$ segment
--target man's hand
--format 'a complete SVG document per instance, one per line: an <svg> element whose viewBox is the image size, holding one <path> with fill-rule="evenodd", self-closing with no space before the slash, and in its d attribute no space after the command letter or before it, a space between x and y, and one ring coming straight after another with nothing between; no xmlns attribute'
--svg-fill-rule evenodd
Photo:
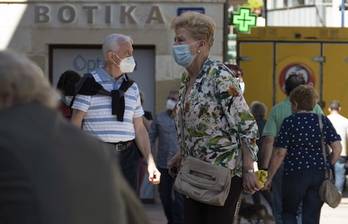
<svg viewBox="0 0 348 224"><path fill-rule="evenodd" d="M155 164L153 162L152 164L148 164L149 181L153 184L159 184L160 182L160 178L161 174L158 170Z"/></svg>
<svg viewBox="0 0 348 224"><path fill-rule="evenodd" d="M271 190L272 184L272 179L268 178L267 177L267 182L266 180L265 185L263 189L261 190Z"/></svg>

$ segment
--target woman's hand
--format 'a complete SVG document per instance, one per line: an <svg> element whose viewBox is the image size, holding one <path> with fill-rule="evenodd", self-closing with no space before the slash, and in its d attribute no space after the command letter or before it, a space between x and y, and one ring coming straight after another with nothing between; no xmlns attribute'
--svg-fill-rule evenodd
<svg viewBox="0 0 348 224"><path fill-rule="evenodd" d="M262 188L261 187L258 183L255 173L254 172L252 173L243 173L243 178L242 176L243 181L243 185L244 191L245 191L249 193L255 193L253 192L258 191Z"/></svg>

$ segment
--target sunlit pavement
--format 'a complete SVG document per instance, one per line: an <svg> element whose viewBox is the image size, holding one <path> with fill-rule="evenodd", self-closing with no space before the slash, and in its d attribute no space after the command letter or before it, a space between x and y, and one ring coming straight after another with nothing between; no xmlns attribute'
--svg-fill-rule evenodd
<svg viewBox="0 0 348 224"><path fill-rule="evenodd" d="M321 212L320 224L348 224L348 192L347 190L343 192L343 198L340 205L334 209L325 204L323 206ZM156 196L155 203L151 204L143 204L146 211L152 224L167 224L167 221L163 211L162 206L159 199ZM246 198L248 202L252 202L251 195L242 194ZM242 219L241 224L250 224L246 220ZM262 203L266 205L270 212L270 209L269 207L262 197Z"/></svg>

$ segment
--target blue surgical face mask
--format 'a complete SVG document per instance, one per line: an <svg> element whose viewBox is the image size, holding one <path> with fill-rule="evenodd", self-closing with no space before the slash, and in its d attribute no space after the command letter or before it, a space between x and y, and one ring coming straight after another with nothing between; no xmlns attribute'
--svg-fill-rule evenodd
<svg viewBox="0 0 348 224"><path fill-rule="evenodd" d="M173 48L173 53L174 59L176 62L178 64L186 68L187 67L189 67L192 63L196 56L197 55L192 55L190 52L190 45L194 44L195 43L199 41L197 41L195 42L190 44L182 45L174 45Z"/></svg>

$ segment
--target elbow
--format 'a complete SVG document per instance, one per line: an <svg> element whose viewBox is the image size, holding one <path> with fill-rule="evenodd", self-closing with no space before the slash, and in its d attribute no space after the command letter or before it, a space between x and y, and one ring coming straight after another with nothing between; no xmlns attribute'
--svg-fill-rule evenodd
<svg viewBox="0 0 348 224"><path fill-rule="evenodd" d="M342 145L340 141L337 141L333 142L330 146L332 150L332 153L339 156L341 154L342 150Z"/></svg>
<svg viewBox="0 0 348 224"><path fill-rule="evenodd" d="M285 158L287 151L287 149L283 148L281 148L277 147L275 151L275 155L280 158Z"/></svg>

